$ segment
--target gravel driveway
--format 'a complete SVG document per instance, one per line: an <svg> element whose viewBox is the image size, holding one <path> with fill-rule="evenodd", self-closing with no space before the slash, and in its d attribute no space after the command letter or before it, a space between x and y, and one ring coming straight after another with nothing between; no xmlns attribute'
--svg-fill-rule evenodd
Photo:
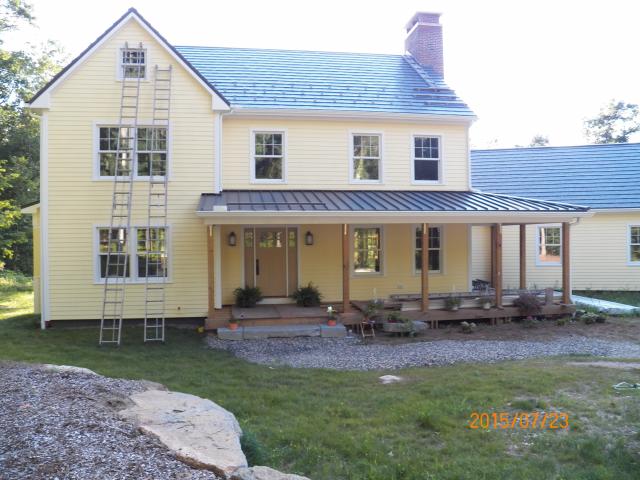
<svg viewBox="0 0 640 480"><path fill-rule="evenodd" d="M149 479L217 479L211 472L193 469L177 460L162 446L151 437L140 433L135 427L117 418L116 411L129 394L145 390L144 382L108 378L87 374L50 372L39 367L0 362L0 480L32 479L36 480Z"/></svg>
<svg viewBox="0 0 640 480"><path fill-rule="evenodd" d="M474 340L462 341L452 340L413 342L401 344L366 344L356 337L348 337L340 339L316 338L270 339L260 340L226 341L210 335L207 341L211 348L226 350L250 362L268 365L284 365L300 368L326 368L340 370L366 370L393 369L405 367L447 365L462 362L478 362L491 363L506 360L517 360L536 357L564 355L590 355L614 358L640 358L640 344L575 336L560 337L550 341L520 341Z"/></svg>

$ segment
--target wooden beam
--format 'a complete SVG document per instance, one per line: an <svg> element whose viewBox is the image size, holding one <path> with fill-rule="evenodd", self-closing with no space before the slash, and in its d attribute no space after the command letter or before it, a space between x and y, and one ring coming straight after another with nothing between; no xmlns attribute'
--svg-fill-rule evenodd
<svg viewBox="0 0 640 480"><path fill-rule="evenodd" d="M526 225L521 224L519 230L520 249L519 252L519 261L520 289L523 290L527 288L526 271L527 267L526 254Z"/></svg>
<svg viewBox="0 0 640 480"><path fill-rule="evenodd" d="M490 274L491 276L490 280L491 286L495 288L496 282L496 275L495 262L496 254L495 249L496 239L495 234L496 236L496 228L494 224L490 228L490 246L491 244L490 253L490 260L491 270Z"/></svg>
<svg viewBox="0 0 640 480"><path fill-rule="evenodd" d="M349 224L342 224L342 230L341 234L342 238L342 302L343 312L346 313L350 311L350 269L349 254L350 250L349 245Z"/></svg>
<svg viewBox="0 0 640 480"><path fill-rule="evenodd" d="M428 274L429 270L429 257L428 253L429 241L429 224L423 222L422 227L422 248L421 271L421 308L422 312L428 312L429 308L429 278Z"/></svg>
<svg viewBox="0 0 640 480"><path fill-rule="evenodd" d="M495 282L494 286L495 290L495 304L497 308L502 308L503 292L502 293L503 282L502 259L502 224L498 224L494 226L495 235L494 233L494 250L493 267L495 271Z"/></svg>
<svg viewBox="0 0 640 480"><path fill-rule="evenodd" d="M571 288L570 243L570 225L567 221L562 224L562 286L563 288L562 303L567 305L572 303L571 298Z"/></svg>
<svg viewBox="0 0 640 480"><path fill-rule="evenodd" d="M213 320L215 312L215 286L214 277L215 273L214 258L214 237L213 226L206 226L207 244L207 271L208 293L208 318Z"/></svg>

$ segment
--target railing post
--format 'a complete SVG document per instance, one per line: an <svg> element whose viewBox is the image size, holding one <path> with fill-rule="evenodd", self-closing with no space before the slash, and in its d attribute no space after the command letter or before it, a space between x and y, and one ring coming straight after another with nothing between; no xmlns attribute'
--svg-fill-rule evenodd
<svg viewBox="0 0 640 480"><path fill-rule="evenodd" d="M567 305L572 303L571 296L571 273L570 242L570 225L567 221L562 224L562 286L563 288L562 303Z"/></svg>
<svg viewBox="0 0 640 480"><path fill-rule="evenodd" d="M495 254L493 260L493 266L495 270L495 282L494 286L495 290L495 306L498 308L502 308L503 298L503 293L502 289L503 285L502 258L502 225L497 223L494 227L495 231L494 240L494 250Z"/></svg>
<svg viewBox="0 0 640 480"><path fill-rule="evenodd" d="M349 259L349 224L342 224L341 234L342 246L342 300L343 312L346 313L350 311L350 287L349 282L350 278Z"/></svg>
<svg viewBox="0 0 640 480"><path fill-rule="evenodd" d="M429 223L422 223L422 247L421 270L421 310L426 313L429 309L429 279L428 275L429 269L429 257L428 253L429 243Z"/></svg>

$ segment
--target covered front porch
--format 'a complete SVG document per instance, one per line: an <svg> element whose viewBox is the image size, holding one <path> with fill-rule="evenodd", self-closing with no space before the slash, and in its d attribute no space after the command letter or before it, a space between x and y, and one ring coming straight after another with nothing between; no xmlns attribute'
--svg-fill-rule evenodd
<svg viewBox="0 0 640 480"><path fill-rule="evenodd" d="M340 320L346 325L360 323L362 306L375 299L390 310L401 310L406 317L430 322L436 328L441 321L508 318L519 315L512 303L518 292L504 290L502 279L502 226L521 225L555 222L563 225L563 293L537 292L544 304L543 314L570 313L570 225L575 218L587 214L583 208L471 192L337 192L233 191L214 195L203 195L198 213L206 223L209 302L207 329L223 328L234 317L234 290L247 286L260 288L264 297L252 315L247 312L238 319L245 325L320 323L326 322L325 307L331 304L340 314ZM473 225L491 225L491 278L487 278L488 285L474 290L471 270L471 229ZM299 287L310 283L317 287L322 295L323 307L312 313L291 309L287 315L281 315L282 306L294 302L289 296ZM520 288L526 289L526 238L521 237ZM456 311L445 310L443 302L449 296L459 297L462 303ZM492 308L485 310L477 299L488 295L492 297Z"/></svg>

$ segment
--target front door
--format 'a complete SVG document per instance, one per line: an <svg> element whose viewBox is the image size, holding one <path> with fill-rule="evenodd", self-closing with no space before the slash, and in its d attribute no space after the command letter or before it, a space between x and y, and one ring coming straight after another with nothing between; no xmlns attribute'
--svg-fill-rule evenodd
<svg viewBox="0 0 640 480"><path fill-rule="evenodd" d="M282 297L287 296L287 241L285 228L255 228L255 272L256 286L260 288L263 296L268 297Z"/></svg>

